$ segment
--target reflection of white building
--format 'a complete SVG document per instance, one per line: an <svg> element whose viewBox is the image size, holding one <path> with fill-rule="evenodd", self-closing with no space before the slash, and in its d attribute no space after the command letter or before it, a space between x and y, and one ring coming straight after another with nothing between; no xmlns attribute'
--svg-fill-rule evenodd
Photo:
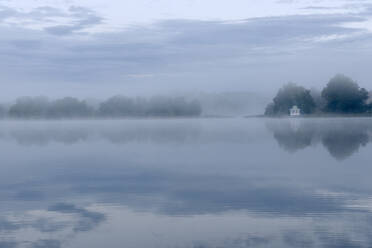
<svg viewBox="0 0 372 248"><path fill-rule="evenodd" d="M290 109L290 116L300 116L301 112L299 108L295 105Z"/></svg>

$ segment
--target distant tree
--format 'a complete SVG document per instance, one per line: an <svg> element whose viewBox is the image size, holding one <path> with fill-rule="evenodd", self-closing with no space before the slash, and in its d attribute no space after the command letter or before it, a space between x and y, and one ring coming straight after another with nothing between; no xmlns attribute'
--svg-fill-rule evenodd
<svg viewBox="0 0 372 248"><path fill-rule="evenodd" d="M100 104L99 111L99 115L106 117L123 117L137 115L141 115L141 113L137 112L135 106L135 105L132 99L124 96L117 95L110 98Z"/></svg>
<svg viewBox="0 0 372 248"><path fill-rule="evenodd" d="M88 107L88 105L83 101L81 101L75 98L69 97L64 97L66 98L56 100L51 103L48 109L47 116L47 117L52 118L85 118L91 116L93 112L92 108Z"/></svg>
<svg viewBox="0 0 372 248"><path fill-rule="evenodd" d="M296 105L300 108L302 113L307 114L313 113L316 107L314 100L311 95L310 91L301 86L299 86L293 83L288 83L282 87L274 98L272 103L267 106L266 111L266 115L286 115L289 113L289 109Z"/></svg>
<svg viewBox="0 0 372 248"><path fill-rule="evenodd" d="M10 107L9 112L9 116L15 118L44 118L47 111L49 104L49 100L45 97L40 97L22 97L17 99L15 104Z"/></svg>
<svg viewBox="0 0 372 248"><path fill-rule="evenodd" d="M327 112L344 113L361 113L366 111L367 109L368 92L364 88L360 88L358 84L350 78L343 75L339 74L332 78L322 92L322 97L325 99L326 103L324 110Z"/></svg>
<svg viewBox="0 0 372 248"><path fill-rule="evenodd" d="M316 88L311 88L310 93L313 99L316 106L316 111L320 111L324 109L325 104L326 104L324 99L321 94L322 92Z"/></svg>
<svg viewBox="0 0 372 248"><path fill-rule="evenodd" d="M165 116L163 117L172 116L197 116L201 114L201 107L198 101L187 101L183 98L157 97L152 98L148 100L147 99L139 98L134 99L122 96L114 96L105 101L100 104L99 111L99 115L105 117L122 117L145 116Z"/></svg>
<svg viewBox="0 0 372 248"><path fill-rule="evenodd" d="M0 119L8 114L11 118L50 118L54 119L65 118L84 118L96 116L97 117L112 117L116 118L127 117L140 117L145 116L154 117L161 116L166 117L189 116L199 116L202 110L199 102L195 100L186 100L181 97L157 97L149 99L141 98L130 98L123 96L114 96L99 104L96 101L88 103L72 97L67 97L51 101L44 97L24 97L17 99L16 103L10 106L9 111L7 105L4 109L0 104Z"/></svg>
<svg viewBox="0 0 372 248"><path fill-rule="evenodd" d="M265 111L265 115L270 116L275 115L275 105L274 103L270 103L266 106Z"/></svg>
<svg viewBox="0 0 372 248"><path fill-rule="evenodd" d="M1 119L6 117L7 115L7 111L8 113L7 107L4 105L0 105L0 117Z"/></svg>
<svg viewBox="0 0 372 248"><path fill-rule="evenodd" d="M366 105L367 111L368 113L372 113L372 91L369 91L369 97L367 101L367 107Z"/></svg>
<svg viewBox="0 0 372 248"><path fill-rule="evenodd" d="M188 103L184 98L180 97L175 98L159 97L155 97L150 99L147 111L147 115L152 116L197 116L201 114L201 107L199 102L195 100Z"/></svg>

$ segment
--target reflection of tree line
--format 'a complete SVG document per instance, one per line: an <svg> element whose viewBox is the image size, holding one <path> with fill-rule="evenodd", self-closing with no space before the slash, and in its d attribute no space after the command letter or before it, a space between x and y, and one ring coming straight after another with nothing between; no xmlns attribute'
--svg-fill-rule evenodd
<svg viewBox="0 0 372 248"><path fill-rule="evenodd" d="M194 138L199 135L200 130L196 127L180 125L182 126L148 127L143 126L117 127L106 128L102 127L88 127L84 128L80 127L56 127L44 128L40 127L28 128L11 128L11 130L5 131L0 131L0 139L14 139L18 144L25 145L46 145L51 142L54 142L66 144L75 144L79 142L86 142L94 140L104 140L116 144L134 142L152 142L163 143L176 142L181 143L191 138Z"/></svg>
<svg viewBox="0 0 372 248"><path fill-rule="evenodd" d="M371 140L372 125L369 121L357 120L345 120L313 121L306 120L302 122L302 120L294 119L292 120L268 123L268 128L274 133L274 137L282 148L290 152L294 152L312 145L316 145L320 143L326 148L333 157L339 160L346 159L359 150L359 148L368 144Z"/></svg>
<svg viewBox="0 0 372 248"><path fill-rule="evenodd" d="M0 127L0 141L5 140L14 140L21 145L46 145L50 143L62 143L68 145L82 142L101 141L109 142L115 144L123 144L133 142L172 143L185 143L189 142L204 143L222 142L227 143L239 143L243 144L254 141L258 137L256 133L252 132L252 129L227 127L218 125L205 127L202 123L179 120L174 121L150 120L142 121L90 121L68 122L40 122L30 123L12 122L6 123Z"/></svg>

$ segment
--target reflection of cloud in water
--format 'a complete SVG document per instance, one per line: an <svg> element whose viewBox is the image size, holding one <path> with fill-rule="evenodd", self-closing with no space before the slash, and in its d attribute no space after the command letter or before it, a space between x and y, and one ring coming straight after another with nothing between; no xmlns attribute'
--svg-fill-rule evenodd
<svg viewBox="0 0 372 248"><path fill-rule="evenodd" d="M185 172L179 173L163 170L132 168L121 168L120 172L114 169L111 173L106 173L105 168L97 169L93 172L88 167L86 170L72 171L46 181L42 184L36 184L34 188L43 188L45 195L49 197L43 200L54 200L53 196L62 190L64 197L89 196L100 201L121 204L137 211L149 211L172 216L185 216L207 214L219 214L227 211L244 210L251 212L259 212L267 214L297 216L307 214L315 214L336 213L345 210L344 205L345 198L344 194L326 195L315 192L310 188L300 188L284 182L272 184L266 179L238 177L237 176L207 175L190 174ZM83 217L88 214L69 205L59 205L48 209L66 213L77 213ZM100 220L101 216L92 215L87 224ZM51 189L54 193L48 192L48 187L51 183L55 186ZM26 195L24 200L28 201L36 194L32 193L30 197ZM14 191L18 191L23 189L7 187ZM29 192L33 192L33 186L29 185ZM17 202L24 199L16 197ZM38 201L38 193L34 201ZM6 195L1 198L7 199ZM15 199L10 196L10 200ZM68 191L64 190L68 187Z"/></svg>
<svg viewBox="0 0 372 248"><path fill-rule="evenodd" d="M319 119L286 119L284 120L272 120L267 123L267 127L274 133L274 137L282 148L290 152L294 152L312 145L317 145L321 142L332 156L338 160L342 160L347 158L358 151L361 146L364 146L371 141L370 134L372 131L372 125L369 119Z"/></svg>
<svg viewBox="0 0 372 248"><path fill-rule="evenodd" d="M101 213L89 211L85 209L81 208L78 208L71 204L60 203L50 207L49 208L48 210L51 211L68 214L75 214L79 216L79 220L77 224L75 225L74 230L75 231L88 231L92 229L105 219L105 216Z"/></svg>
<svg viewBox="0 0 372 248"><path fill-rule="evenodd" d="M17 242L11 241L0 241L0 248L13 248L17 247Z"/></svg>
<svg viewBox="0 0 372 248"><path fill-rule="evenodd" d="M57 240L45 239L47 240L39 240L32 244L31 247L32 248L58 248L62 247L62 245L61 241Z"/></svg>
<svg viewBox="0 0 372 248"><path fill-rule="evenodd" d="M101 213L77 207L71 204L60 203L52 206L47 211L39 210L27 211L23 213L13 214L9 213L0 219L0 248L5 247L19 247L42 248L57 248L62 247L63 242L68 242L71 238L81 232L86 232L93 229L105 220L105 215ZM22 233L27 230L29 232L33 233L32 239L28 234L25 237L25 241ZM5 236L14 237L9 240L6 240Z"/></svg>
<svg viewBox="0 0 372 248"><path fill-rule="evenodd" d="M368 189L369 185L349 184L340 190L339 185L344 185L343 176L332 182L316 181L319 173L304 176L291 166L283 163L279 166L269 164L274 160L258 160L257 166L248 164L246 168L239 166L239 174L235 173L234 164L229 164L233 159L219 160L225 156L237 157L247 150L262 151L276 142L267 132L264 141L255 143L266 131L265 126L257 131L247 124L250 120L244 120L239 124L219 125L213 126L213 121L204 126L197 121L185 124L181 121L161 122L119 122L115 124L103 122L99 124L71 122L67 125L55 123L51 126L18 124L14 126L0 129L0 142L16 141L23 145L49 145L51 149L16 147L14 154L29 152L40 160L20 162L20 167L36 169L29 176L2 181L0 188L0 199L7 205L24 208L24 214L4 214L0 221L0 234L10 239L0 239L0 247L66 247L66 242L76 237L94 238L98 233L106 240L106 234L95 232L95 227L103 223L118 232L118 241L124 233L123 228L131 235L145 239L153 237L148 233L163 228L163 237L175 236L190 241L190 236L174 233L184 227L181 220L191 220L193 227L206 224L198 237L188 245L176 243L167 247L191 248L294 247L371 247L371 210L358 207L350 199L365 199L370 191L357 193L360 188ZM321 120L300 120L293 125L285 120L275 120L267 125L274 133L274 137L284 149L294 152L312 145L326 147L335 158L342 159L357 151L361 145L368 143L371 130L367 121ZM159 147L168 142L186 144L190 146L177 146L170 164L162 167L156 164L167 162L168 157L157 160L127 160L130 151L142 151L141 155L149 151L142 148L153 142L150 147ZM208 143L213 159L209 160L216 163L216 167L221 166L225 173L204 166L204 161L200 159L200 167L190 169L184 161L177 162L185 157L182 152L197 151L189 148L200 142ZM110 158L94 141L98 140L119 143L137 142L146 144L128 146L128 153ZM79 203L83 196L88 203L103 202L104 212L65 203L49 205L64 198ZM51 144L56 142L65 144L86 143L81 151ZM51 152L56 147L63 159L57 162L53 155L44 157L44 152ZM113 213L116 208L125 209L131 213L121 219ZM22 243L22 232L27 229L33 231L34 237ZM209 231L219 224L222 230L209 239L203 237L214 231ZM228 232L240 219L246 221L233 232ZM47 210L30 211L29 209L45 209L39 205L48 205ZM249 154L240 161L242 165L250 159ZM318 171L319 167L299 169L308 170ZM168 154L170 146L165 145L163 151ZM216 150L214 142L225 150ZM262 119L252 126L262 126ZM334 176L334 172L328 172L324 177ZM109 149L116 151L116 147L103 145ZM156 218L160 222L153 225L151 221ZM91 151L98 151L92 160ZM140 228L131 232L131 228L136 225ZM117 226L110 224L117 218ZM152 227L145 230L146 223ZM325 168L333 171L332 165ZM225 226L230 217L230 226ZM127 243L123 237L123 247ZM87 148L88 152L80 155Z"/></svg>
<svg viewBox="0 0 372 248"><path fill-rule="evenodd" d="M52 205L45 211L31 211L22 216L3 217L1 236L5 231L14 235L27 227L36 231L35 240L28 241L30 246L16 246L20 247L64 247L65 242L78 233L91 231L105 220L118 222L116 226L146 226L146 221L151 222L156 218L159 222L146 228L135 229L127 234L146 239L151 238L150 231L161 233L160 237L169 238L177 235L169 225L173 223L175 231L183 228L183 222L191 217L193 225L211 222L205 230L189 245L184 246L180 243L172 247L188 248L193 247L215 248L268 247L368 247L359 244L372 244L369 227L371 218L369 210L355 208L351 209L346 206L347 200L343 195L322 194L316 195L299 188L290 188L266 185L266 183L248 182L241 178L222 176L212 176L175 174L158 171L144 172L137 169L137 174L133 170L124 175L119 175L113 171L111 175L101 176L99 170L90 175L83 171L78 174L72 172L53 182L58 185L62 183L61 188L66 188L64 184L72 186L72 190L66 191L64 197L73 198L75 192L79 196L83 195L97 202L107 202L100 207L105 211L99 211L78 207L72 204L60 203ZM231 233L228 226L224 227L224 222L234 226L236 221L239 217L239 233ZM214 238L208 239L209 232L220 222L221 228ZM358 230L346 231L357 221L364 232ZM126 211L131 219L127 220L128 215L122 215L119 211ZM86 238L96 235L87 233ZM110 219L106 218L106 213L110 214ZM119 237L122 229L117 230ZM171 219L170 223L162 221ZM127 242L123 237L122 243ZM53 233L53 240L49 237ZM171 243L168 239L165 244ZM266 225L270 225L271 231ZM350 231L353 237L349 237ZM204 240L202 234L206 235Z"/></svg>

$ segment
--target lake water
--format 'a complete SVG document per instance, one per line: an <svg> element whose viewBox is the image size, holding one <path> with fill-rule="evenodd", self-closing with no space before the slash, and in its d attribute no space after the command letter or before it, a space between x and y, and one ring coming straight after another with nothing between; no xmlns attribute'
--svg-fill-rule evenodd
<svg viewBox="0 0 372 248"><path fill-rule="evenodd" d="M0 248L24 247L37 248L123 248L228 248L263 247L372 247L372 119L253 119L199 119L92 121L0 121Z"/></svg>

